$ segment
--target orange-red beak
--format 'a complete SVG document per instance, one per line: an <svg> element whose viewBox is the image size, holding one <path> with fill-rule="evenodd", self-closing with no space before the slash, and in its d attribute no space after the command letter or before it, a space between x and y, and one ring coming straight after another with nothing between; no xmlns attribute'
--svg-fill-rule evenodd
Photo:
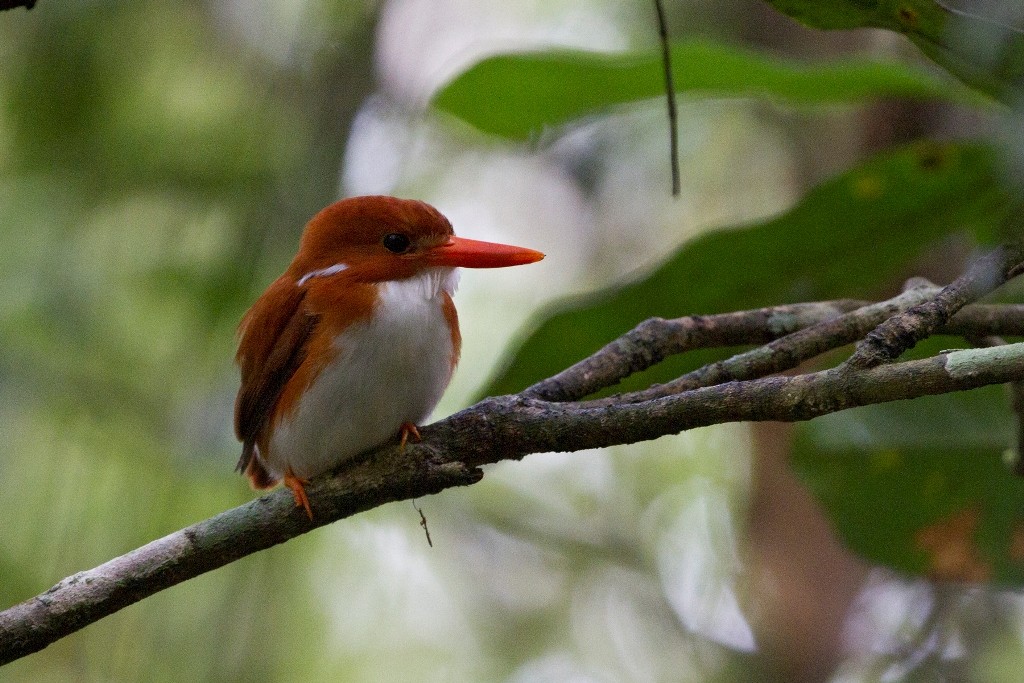
<svg viewBox="0 0 1024 683"><path fill-rule="evenodd" d="M520 265L536 262L544 258L544 254L531 249L452 236L447 243L427 250L423 255L431 265L438 266L479 268L493 268Z"/></svg>

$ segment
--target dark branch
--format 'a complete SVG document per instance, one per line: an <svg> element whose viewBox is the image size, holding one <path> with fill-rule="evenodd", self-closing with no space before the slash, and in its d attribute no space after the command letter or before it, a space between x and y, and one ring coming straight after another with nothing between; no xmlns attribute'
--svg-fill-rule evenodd
<svg viewBox="0 0 1024 683"><path fill-rule="evenodd" d="M587 358L548 379L542 381L521 392L524 396L552 401L577 400L616 383L629 376L653 366L670 356L693 350L765 343L864 306L867 302L852 300L836 300L827 302L786 305L723 314L692 316L668 320L660 318L649 319Z"/></svg>
<svg viewBox="0 0 1024 683"><path fill-rule="evenodd" d="M1024 259L1024 251L1020 244L1010 243L997 248L974 263L966 273L945 287L931 300L914 307L900 315L888 319L866 337L846 363L851 367L863 369L892 361L946 324L957 311L993 291L1018 273Z"/></svg>
<svg viewBox="0 0 1024 683"><path fill-rule="evenodd" d="M924 287L915 287L888 301L866 305L838 317L824 320L807 328L795 331L758 348L700 368L664 385L652 387L647 390L617 397L618 401L635 402L644 401L698 388L733 381L762 377L794 368L803 362L831 350L853 343L888 318L934 296L935 291Z"/></svg>
<svg viewBox="0 0 1024 683"><path fill-rule="evenodd" d="M887 317L934 296L940 289L915 287L888 301L873 304L849 299L771 307L723 314L692 316L668 320L657 317L647 320L593 354L563 371L524 390L520 395L555 402L580 400L633 374L648 369L670 356L693 350L759 344L766 346L702 368L669 383L639 392L604 399L604 403L642 401L720 382L755 378L793 368L805 360L856 341ZM958 313L939 331L944 334L979 337L989 333L1011 336L1024 336L1024 305L971 305Z"/></svg>

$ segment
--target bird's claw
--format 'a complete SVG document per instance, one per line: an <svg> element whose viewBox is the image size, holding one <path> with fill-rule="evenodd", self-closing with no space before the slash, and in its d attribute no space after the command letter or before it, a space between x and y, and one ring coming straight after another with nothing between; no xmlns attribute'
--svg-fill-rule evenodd
<svg viewBox="0 0 1024 683"><path fill-rule="evenodd" d="M308 498L303 487L310 482L309 480L295 476L290 469L284 475L283 482L292 492L296 503L296 507L302 507L311 521L313 520L313 516Z"/></svg>
<svg viewBox="0 0 1024 683"><path fill-rule="evenodd" d="M410 435L415 442L420 442L422 439L420 434L416 425L410 422L404 422L400 428L400 452L404 452L407 443L410 437Z"/></svg>

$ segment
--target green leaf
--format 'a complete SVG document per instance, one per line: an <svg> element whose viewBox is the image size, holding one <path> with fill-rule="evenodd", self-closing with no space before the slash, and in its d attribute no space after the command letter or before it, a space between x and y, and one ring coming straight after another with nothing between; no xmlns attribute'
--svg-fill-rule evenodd
<svg viewBox="0 0 1024 683"><path fill-rule="evenodd" d="M1024 479L1011 474L1003 462L1000 448L973 447L928 449L904 445L887 448L832 450L815 441L808 430L802 430L794 448L793 464L824 505L846 545L865 558L903 572L946 579L1021 584L1024 580ZM922 424L905 424L908 431L921 431ZM999 387L983 390L998 393Z"/></svg>
<svg viewBox="0 0 1024 683"><path fill-rule="evenodd" d="M661 57L659 51L613 54L563 50L494 56L476 64L436 93L432 106L460 118L486 133L522 140L543 130L615 105L662 95L665 87ZM672 46L672 65L677 90L719 95L762 96L778 98L797 103L829 103L861 100L874 96L897 96L962 100L969 95L963 89L898 63L877 62L860 59L817 64L778 59L706 41L690 41Z"/></svg>
<svg viewBox="0 0 1024 683"><path fill-rule="evenodd" d="M927 247L951 232L965 231L980 240L989 240L1008 203L990 148L972 145L919 143L879 156L813 189L790 211L768 222L706 234L688 243L658 269L635 282L602 291L590 297L565 301L543 314L533 333L520 345L506 367L485 391L490 394L510 393L561 370L594 351L648 317L714 313L785 303L843 297L873 297L908 276L907 264ZM626 390L654 381L661 382L708 359L708 354L690 354L664 363L624 384Z"/></svg>
<svg viewBox="0 0 1024 683"><path fill-rule="evenodd" d="M905 34L924 54L973 87L1008 103L1018 105L1024 92L1024 32L994 19L966 12L955 12L932 0L766 0L778 10L811 27L822 29L848 29L862 27L884 28Z"/></svg>
<svg viewBox="0 0 1024 683"><path fill-rule="evenodd" d="M792 460L795 469L818 497L847 546L872 561L906 573L1021 584L1024 579L1024 480L1012 474L1003 461L1004 450L1015 442L1016 423L1005 387L991 386L979 390L876 405L836 413L798 425ZM962 339L936 336L918 345L906 357L923 357L966 344Z"/></svg>
<svg viewBox="0 0 1024 683"><path fill-rule="evenodd" d="M888 16L881 9L883 3L873 0L765 0L779 11L811 27L823 29L849 29L867 26L876 26Z"/></svg>

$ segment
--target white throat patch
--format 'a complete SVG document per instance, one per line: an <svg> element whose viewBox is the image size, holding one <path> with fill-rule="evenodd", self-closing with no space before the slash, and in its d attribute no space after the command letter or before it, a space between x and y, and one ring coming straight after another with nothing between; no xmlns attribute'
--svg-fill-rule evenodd
<svg viewBox="0 0 1024 683"><path fill-rule="evenodd" d="M442 291L452 295L456 292L459 281L459 273L458 269L446 267L427 268L409 279L388 282L383 284L382 296L413 301L421 300L430 301L436 299Z"/></svg>

